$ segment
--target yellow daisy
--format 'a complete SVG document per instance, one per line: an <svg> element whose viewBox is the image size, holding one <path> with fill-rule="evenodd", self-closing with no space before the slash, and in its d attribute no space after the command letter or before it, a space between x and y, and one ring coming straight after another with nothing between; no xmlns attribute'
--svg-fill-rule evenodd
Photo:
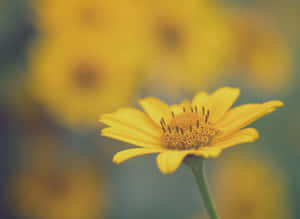
<svg viewBox="0 0 300 219"><path fill-rule="evenodd" d="M232 21L232 31L236 36L236 54L234 55L237 65L242 67L242 68L247 74L243 78L250 86L267 91L272 91L281 90L287 87L292 77L292 55L287 43L283 37L275 27L271 22L266 22L267 18L258 13L250 12L233 12L231 16L233 16Z"/></svg>
<svg viewBox="0 0 300 219"><path fill-rule="evenodd" d="M192 101L186 100L178 105L173 105L169 106L163 102L153 97L144 98L139 102L146 113L130 108L123 108L114 113L102 115L99 121L111 127L106 128L102 130L102 135L133 144L141 147L139 148L127 149L116 154L112 160L116 163L120 163L126 160L139 155L158 153L157 162L159 169L164 173L170 173L176 170L187 155L201 156L205 158L216 157L220 154L223 149L242 143L252 142L258 138L258 133L256 129L252 128L243 128L261 117L272 112L278 107L284 104L279 101L271 101L260 104L247 104L230 109L233 104L239 95L240 91L238 88L223 87L210 94L204 92L200 92L194 97Z"/></svg>
<svg viewBox="0 0 300 219"><path fill-rule="evenodd" d="M68 0L64 1L58 0L30 0L35 13L35 17L34 21L41 30L51 33L65 32L84 29L84 30L103 31L114 31L117 29L123 28L124 30L134 24L137 19L137 15L138 11L135 6L134 1L130 0L121 1L117 0Z"/></svg>
<svg viewBox="0 0 300 219"><path fill-rule="evenodd" d="M145 39L148 55L149 77L150 79L157 77L166 85L171 88L182 87L192 90L196 89L199 85L204 86L214 81L214 76L222 72L224 64L230 55L232 40L232 35L228 28L228 23L220 9L214 1L208 1L188 0L183 3L179 0L173 0L159 1L155 0L145 3L145 11L144 15L141 19L142 26L140 30Z"/></svg>
<svg viewBox="0 0 300 219"><path fill-rule="evenodd" d="M39 41L31 51L30 62L30 67L29 86L34 99L45 107L56 119L64 124L73 126L86 125L93 125L97 119L100 113L108 112L115 109L121 105L127 104L136 93L137 85L137 67L139 64L139 53L132 47L130 42L125 39L113 34L101 35L88 34L85 32L71 32L54 36L48 36Z"/></svg>
<svg viewBox="0 0 300 219"><path fill-rule="evenodd" d="M82 163L78 163L74 164L74 160L49 159L49 155L47 153L48 157L43 157L39 158L30 164L25 166L14 176L11 188L13 192L12 197L19 215L25 217L29 217L33 216L44 219L83 219L81 218L92 219L98 217L103 218L105 209L107 204L103 180L98 175L97 170L88 164ZM72 162L72 167L65 164Z"/></svg>
<svg viewBox="0 0 300 219"><path fill-rule="evenodd" d="M235 154L221 161L217 168L213 173L212 184L214 191L218 208L221 218L228 219L237 219L241 218L246 219L286 219L290 218L286 194L286 189L285 184L279 169L270 165L269 163L262 161L256 154L255 156L247 154L233 153Z"/></svg>

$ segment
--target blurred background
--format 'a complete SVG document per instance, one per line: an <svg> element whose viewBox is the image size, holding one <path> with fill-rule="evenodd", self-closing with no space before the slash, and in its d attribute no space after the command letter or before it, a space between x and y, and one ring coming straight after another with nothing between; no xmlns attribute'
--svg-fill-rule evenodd
<svg viewBox="0 0 300 219"><path fill-rule="evenodd" d="M299 45L299 21L300 5L298 0L262 0L258 1L236 0L225 1L219 0L161 0L0 0L0 207L0 219L116 219L165 218L180 219L207 218L197 187L189 170L183 165L173 175L162 175L156 167L155 156L149 155L132 159L117 167L112 161L113 154L130 145L99 136L102 126L98 121L99 115L127 106L137 107L137 100L147 96L155 96L171 104L190 98L197 92L203 90L211 92L220 87L231 86L242 88L238 104L278 99L285 103L284 107L253 124L260 132L261 136L258 141L225 151L219 158L207 161L207 172L211 189L221 218L228 219L287 219L300 218L299 204L300 200L300 159L299 134L300 128Z"/></svg>

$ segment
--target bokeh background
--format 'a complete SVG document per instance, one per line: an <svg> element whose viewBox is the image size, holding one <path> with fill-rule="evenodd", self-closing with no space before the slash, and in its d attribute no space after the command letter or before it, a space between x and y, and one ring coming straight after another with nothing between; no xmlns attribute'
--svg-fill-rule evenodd
<svg viewBox="0 0 300 219"><path fill-rule="evenodd" d="M253 124L260 132L261 138L254 143L236 147L226 151L219 158L207 161L207 172L211 189L222 219L287 219L300 218L299 204L300 200L300 159L299 134L300 130L299 43L299 23L300 5L298 0L262 0L258 1L236 0L225 1L219 0L163 0L5 0L0 0L0 206L0 219L7 219L114 219L166 218L178 219L207 218L199 193L191 173L183 164L175 174L163 175L157 169L154 156L145 156L132 159L117 167L111 160L114 153L129 146L124 143L101 137L98 119L102 113L112 112L121 107L131 106L136 107L139 99L148 96L156 96L171 104L190 98L197 92L203 90L210 92L222 86L232 86L241 88L241 95L237 104L278 99L285 103L284 107Z"/></svg>

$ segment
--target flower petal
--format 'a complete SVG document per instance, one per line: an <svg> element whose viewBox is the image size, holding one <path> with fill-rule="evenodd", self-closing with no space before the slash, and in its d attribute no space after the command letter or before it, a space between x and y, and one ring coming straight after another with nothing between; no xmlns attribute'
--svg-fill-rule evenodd
<svg viewBox="0 0 300 219"><path fill-rule="evenodd" d="M189 109L191 108L191 102L189 100L185 100L180 104L175 104L170 106L170 110L172 114L172 112L176 115L180 114L184 112L183 110L184 108L188 110Z"/></svg>
<svg viewBox="0 0 300 219"><path fill-rule="evenodd" d="M160 126L160 122L163 117L166 120L164 121L169 121L171 118L171 112L168 105L165 103L156 98L152 97L148 97L139 101L140 104L145 111L156 124Z"/></svg>
<svg viewBox="0 0 300 219"><path fill-rule="evenodd" d="M204 147L206 148L202 148L198 150L194 151L190 154L193 154L197 156L201 156L205 158L210 158L210 157L214 158L219 156L222 150L222 149L215 147Z"/></svg>
<svg viewBox="0 0 300 219"><path fill-rule="evenodd" d="M115 128L126 129L128 129L128 131L132 130L146 134L155 138L159 138L161 134L161 129L157 127L157 126L145 113L133 108L123 108L114 113L109 114L105 114L101 116L100 122Z"/></svg>
<svg viewBox="0 0 300 219"><path fill-rule="evenodd" d="M217 122L230 108L234 103L238 97L241 91L237 88L224 87L217 90L211 95L209 99L209 103L211 111L211 122Z"/></svg>
<svg viewBox="0 0 300 219"><path fill-rule="evenodd" d="M243 143L247 143L255 141L259 136L259 134L257 130L253 128L247 128L239 131L230 136L223 137L223 139L216 139L216 141L211 144L213 145L209 147L213 148L218 148L222 149L230 147Z"/></svg>
<svg viewBox="0 0 300 219"><path fill-rule="evenodd" d="M190 153L190 151L172 151L168 150L170 151L166 151L159 154L157 158L157 163L158 167L162 173L166 174L174 172L179 167L186 155Z"/></svg>
<svg viewBox="0 0 300 219"><path fill-rule="evenodd" d="M152 138L146 135L142 135L141 133L130 133L125 130L118 129L109 127L109 128L102 129L101 134L103 136L104 136L119 140L142 147L153 148L160 148L160 141Z"/></svg>
<svg viewBox="0 0 300 219"><path fill-rule="evenodd" d="M226 113L236 100L240 94L240 90L237 88L224 87L217 90L209 96L206 92L202 92L196 95L193 100L193 105L197 105L200 109L203 105L206 109L206 110L210 110L210 116L209 121L213 123L219 120Z"/></svg>
<svg viewBox="0 0 300 219"><path fill-rule="evenodd" d="M192 101L192 105L203 106L204 106L208 103L209 95L205 92L198 92L200 93L196 94Z"/></svg>
<svg viewBox="0 0 300 219"><path fill-rule="evenodd" d="M242 128L253 122L259 118L274 111L277 107L281 107L284 104L280 101L271 101L261 104L248 104L236 107L229 111L223 118L220 122L216 124L217 127L223 130L223 134L221 135L227 135L232 133L237 130Z"/></svg>
<svg viewBox="0 0 300 219"><path fill-rule="evenodd" d="M134 157L143 155L147 154L151 154L160 152L159 150L155 149L137 148L133 148L125 150L119 152L114 155L113 160L114 163L119 164L129 159Z"/></svg>

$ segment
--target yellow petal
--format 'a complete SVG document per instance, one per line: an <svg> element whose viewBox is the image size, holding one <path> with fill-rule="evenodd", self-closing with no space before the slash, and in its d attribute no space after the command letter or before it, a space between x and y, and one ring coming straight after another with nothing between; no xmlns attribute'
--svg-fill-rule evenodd
<svg viewBox="0 0 300 219"><path fill-rule="evenodd" d="M186 99L182 101L181 104L183 106L187 107L187 108L191 106L191 101Z"/></svg>
<svg viewBox="0 0 300 219"><path fill-rule="evenodd" d="M166 151L159 154L157 158L157 164L161 172L165 174L171 173L173 172L179 167L186 155L190 153L190 151L172 151L168 150L170 151Z"/></svg>
<svg viewBox="0 0 300 219"><path fill-rule="evenodd" d="M163 117L167 123L171 118L171 112L168 105L158 99L157 99L153 97L148 97L139 101L140 104L145 111L156 124L160 126L160 122Z"/></svg>
<svg viewBox="0 0 300 219"><path fill-rule="evenodd" d="M237 88L224 87L219 89L212 94L209 99L209 103L211 111L211 122L217 122L230 108L234 103L238 97L241 91Z"/></svg>
<svg viewBox="0 0 300 219"><path fill-rule="evenodd" d="M263 116L274 111L277 107L280 107L284 104L280 101L271 101L261 104L248 104L233 108L233 109L226 113L226 114L222 119L221 121L216 124L218 128L222 129L223 131L223 135L227 135L232 133L237 130L242 128L253 122Z"/></svg>
<svg viewBox="0 0 300 219"><path fill-rule="evenodd" d="M210 114L209 121L213 123L219 120L226 113L236 100L240 94L240 90L237 88L224 87L217 90L209 96L207 93L202 92L196 95L193 100L193 105L197 105L200 109L203 105L206 109L206 110L210 110Z"/></svg>
<svg viewBox="0 0 300 219"><path fill-rule="evenodd" d="M145 113L133 108L123 108L114 113L110 114L105 114L101 116L100 122L115 128L124 129L132 130L138 132L149 135L155 138L159 138L161 134L161 129L155 124L153 122Z"/></svg>
<svg viewBox="0 0 300 219"><path fill-rule="evenodd" d="M158 140L156 140L148 136L144 136L135 134L133 134L126 132L123 130L121 130L113 128L109 127L111 128L107 128L103 129L102 128L101 135L109 137L115 139L123 141L128 143L133 144L137 146L151 148L160 148L160 141Z"/></svg>
<svg viewBox="0 0 300 219"><path fill-rule="evenodd" d="M245 129L239 130L239 131L235 133L230 136L223 137L223 139L216 139L216 141L211 144L213 145L209 147L213 148L218 148L222 149L230 147L243 143L247 143L255 141L259 136L259 134L257 130L253 128L247 128Z"/></svg>
<svg viewBox="0 0 300 219"><path fill-rule="evenodd" d="M134 157L147 154L151 154L160 152L159 150L155 149L137 148L131 148L133 149L129 149L121 151L115 154L113 158L113 162L117 164L118 164L127 160Z"/></svg>
<svg viewBox="0 0 300 219"><path fill-rule="evenodd" d="M205 92L198 92L200 93L196 94L192 101L192 105L195 106L195 105L200 106L201 106L201 107L206 105L208 102L209 95Z"/></svg>
<svg viewBox="0 0 300 219"><path fill-rule="evenodd" d="M201 156L205 158L210 158L210 157L214 158L219 156L222 150L220 148L212 147L204 147L206 148L202 148L198 150L194 151L190 154L193 154L197 156Z"/></svg>
<svg viewBox="0 0 300 219"><path fill-rule="evenodd" d="M170 110L172 114L172 112L176 115L180 114L184 112L183 110L184 108L188 110L189 109L191 108L191 102L189 100L185 100L180 104L175 104L170 106Z"/></svg>

